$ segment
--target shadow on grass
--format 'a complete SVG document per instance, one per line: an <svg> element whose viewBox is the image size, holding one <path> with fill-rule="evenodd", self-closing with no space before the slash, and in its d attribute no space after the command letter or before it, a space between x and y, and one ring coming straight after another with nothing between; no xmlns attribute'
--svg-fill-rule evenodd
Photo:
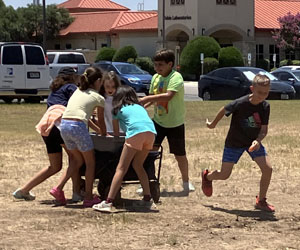
<svg viewBox="0 0 300 250"><path fill-rule="evenodd" d="M185 197L189 196L189 192L185 191L170 191L164 190L160 192L160 196L163 197Z"/></svg>
<svg viewBox="0 0 300 250"><path fill-rule="evenodd" d="M143 201L139 200L125 199L120 200L122 201L120 205L119 205L114 209L113 209L112 213L122 213L126 212L145 213L158 213L159 211L157 207L154 203L150 205L145 205ZM72 202L71 200L67 200L67 204L66 205L62 205L58 203L54 200L43 200L39 202L43 205L48 205L52 207L64 207L74 209L84 209L84 208L81 202L79 203Z"/></svg>
<svg viewBox="0 0 300 250"><path fill-rule="evenodd" d="M238 217L243 217L252 218L259 221L278 221L274 213L269 212L260 210L248 210L232 209L228 209L217 207L215 207L211 205L203 205L208 208L209 208L214 211L218 211L230 214L233 214L237 216L237 219L238 221Z"/></svg>

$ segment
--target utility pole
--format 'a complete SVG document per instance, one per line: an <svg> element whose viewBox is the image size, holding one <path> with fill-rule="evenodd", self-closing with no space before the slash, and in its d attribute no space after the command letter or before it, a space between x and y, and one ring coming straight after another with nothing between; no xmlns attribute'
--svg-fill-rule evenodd
<svg viewBox="0 0 300 250"><path fill-rule="evenodd" d="M45 2L47 1L43 0L43 47L46 53L46 34L47 30L46 25L46 4Z"/></svg>
<svg viewBox="0 0 300 250"><path fill-rule="evenodd" d="M162 26L162 44L164 49L165 47L165 42L166 44L165 37L165 0L161 0L163 1L163 5L162 10L163 14L162 17L163 15Z"/></svg>

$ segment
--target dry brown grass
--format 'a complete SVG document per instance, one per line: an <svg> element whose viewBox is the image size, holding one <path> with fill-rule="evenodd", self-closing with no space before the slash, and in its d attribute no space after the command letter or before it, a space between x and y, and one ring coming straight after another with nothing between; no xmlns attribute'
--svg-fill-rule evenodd
<svg viewBox="0 0 300 250"><path fill-rule="evenodd" d="M190 178L198 189L188 197L176 197L181 188L181 181L176 164L166 145L160 182L162 191L161 202L158 206L159 212L127 212L112 214L101 214L89 209L82 209L80 205L69 205L65 207L54 207L48 192L57 181L60 173L33 189L37 198L34 202L15 201L10 194L48 163L45 147L40 137L35 131L34 127L45 110L45 105L30 105L26 104L0 105L0 183L1 187L0 196L0 249L207 249L300 249L300 178L299 163L300 139L299 135L300 121L299 113L300 101L271 101L271 116L268 136L264 142L274 166L274 173L269 192L269 201L274 204L277 210L274 216L253 209L254 198L257 193L260 175L259 170L246 154L241 159L229 180L214 182L214 195L210 198L205 197L200 190L201 180L200 173L203 168L215 169L220 167L223 146L230 119L223 119L215 130L205 129L205 117L212 118L220 107L228 102L219 101L215 102L187 102L186 136L188 157L190 165ZM140 199L135 194L136 185L129 185L121 192L124 198L132 200ZM66 185L66 196L71 197L71 182Z"/></svg>

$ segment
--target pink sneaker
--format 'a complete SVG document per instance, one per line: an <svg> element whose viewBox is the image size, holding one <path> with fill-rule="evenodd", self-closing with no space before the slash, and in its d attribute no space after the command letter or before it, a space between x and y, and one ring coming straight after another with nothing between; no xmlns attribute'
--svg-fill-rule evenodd
<svg viewBox="0 0 300 250"><path fill-rule="evenodd" d="M258 209L263 210L269 212L273 212L271 213L275 212L275 207L272 205L268 203L267 202L265 197L263 200L260 200L258 196L256 196L256 201L255 208Z"/></svg>
<svg viewBox="0 0 300 250"><path fill-rule="evenodd" d="M83 204L83 206L87 208L92 207L93 207L93 205L100 203L101 203L101 202L100 198L96 195L95 195L92 200L90 200L84 199Z"/></svg>
<svg viewBox="0 0 300 250"><path fill-rule="evenodd" d="M51 189L50 192L50 193L56 200L58 202L62 205L65 205L66 204L66 200L64 194L64 192L56 187L55 187Z"/></svg>

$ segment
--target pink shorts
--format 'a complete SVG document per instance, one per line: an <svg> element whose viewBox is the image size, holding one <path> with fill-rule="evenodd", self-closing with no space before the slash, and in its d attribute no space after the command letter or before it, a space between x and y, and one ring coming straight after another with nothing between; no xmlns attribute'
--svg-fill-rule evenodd
<svg viewBox="0 0 300 250"><path fill-rule="evenodd" d="M143 132L136 135L125 140L125 144L129 147L140 151L144 149L149 150L150 150L154 147L153 146L155 138L155 134L154 134L151 132Z"/></svg>

